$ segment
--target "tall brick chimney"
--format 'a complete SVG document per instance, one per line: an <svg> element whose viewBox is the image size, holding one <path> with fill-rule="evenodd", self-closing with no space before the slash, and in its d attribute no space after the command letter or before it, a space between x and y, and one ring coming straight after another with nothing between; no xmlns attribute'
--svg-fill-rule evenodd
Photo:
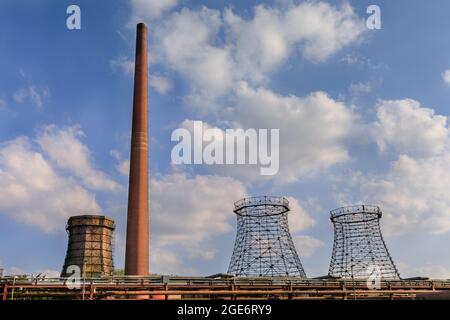
<svg viewBox="0 0 450 320"><path fill-rule="evenodd" d="M125 275L139 275L144 276L149 274L149 225L148 192L148 75L147 28L144 23L138 23L137 28L135 66L134 89L130 162L129 187L128 204L127 227L125 263Z"/></svg>

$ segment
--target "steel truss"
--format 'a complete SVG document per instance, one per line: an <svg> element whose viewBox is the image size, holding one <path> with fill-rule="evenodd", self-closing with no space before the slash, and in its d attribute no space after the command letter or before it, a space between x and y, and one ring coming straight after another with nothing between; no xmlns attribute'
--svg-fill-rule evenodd
<svg viewBox="0 0 450 320"><path fill-rule="evenodd" d="M345 279L363 279L372 278L376 281L376 277L385 280L400 279L400 276L387 248L382 235L379 223L382 213L378 206L359 205L336 209L330 212L330 218L334 226L334 242L332 256L329 269L329 276L338 277Z"/></svg>
<svg viewBox="0 0 450 320"><path fill-rule="evenodd" d="M237 216L237 232L234 249L228 270L228 273L239 277L248 276L264 277L287 276L293 276L306 277L303 267L298 256L289 231L287 214L289 210L289 201L283 197L262 196L264 197L258 197L246 198L236 202L234 211Z"/></svg>

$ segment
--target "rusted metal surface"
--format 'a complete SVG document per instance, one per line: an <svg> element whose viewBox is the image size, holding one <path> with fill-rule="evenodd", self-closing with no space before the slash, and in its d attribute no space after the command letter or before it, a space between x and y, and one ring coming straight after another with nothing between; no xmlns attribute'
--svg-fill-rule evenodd
<svg viewBox="0 0 450 320"><path fill-rule="evenodd" d="M125 268L125 275L139 275L144 276L148 274L149 270L149 224L148 201L148 93L147 28L145 24L139 23L137 26L135 68L133 110L130 162L127 226Z"/></svg>
<svg viewBox="0 0 450 320"><path fill-rule="evenodd" d="M0 285L3 300L11 299L11 293L14 289L14 299L104 299L140 299L144 296L150 299L228 299L232 300L259 299L288 299L292 300L301 299L418 299L427 298L442 299L450 297L450 280L444 280L406 281L402 280L394 281L382 281L378 290L370 289L365 281L333 280L323 280L292 278L281 279L255 278L214 279L199 277L169 277L164 284L163 277L154 276L150 277L129 277L94 279L89 279L77 289L70 290L62 279L47 279L43 281L36 281L25 279L18 280L13 284L12 279L4 278L0 279Z"/></svg>

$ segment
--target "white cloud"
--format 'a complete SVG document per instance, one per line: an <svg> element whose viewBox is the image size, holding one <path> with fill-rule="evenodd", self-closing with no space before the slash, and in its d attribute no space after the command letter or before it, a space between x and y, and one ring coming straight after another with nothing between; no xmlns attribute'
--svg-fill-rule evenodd
<svg viewBox="0 0 450 320"><path fill-rule="evenodd" d="M70 172L80 178L85 186L94 190L117 191L120 186L103 172L95 168L93 164L92 157L88 148L80 139L84 135L79 126L66 127L61 129L52 124L44 127L37 138L38 143L50 160L55 162L57 166Z"/></svg>
<svg viewBox="0 0 450 320"><path fill-rule="evenodd" d="M97 203L94 196L75 181L72 177L59 175L43 154L36 150L28 138L21 137L0 145L0 190L0 213L5 214L17 220L37 227L47 232L63 230L67 219L70 215L99 213L101 209Z"/></svg>
<svg viewBox="0 0 450 320"><path fill-rule="evenodd" d="M236 105L222 113L222 118L225 128L223 129L203 122L204 129L211 128L219 129L224 137L226 136L225 129L231 128L238 129L279 129L279 173L272 176L261 176L260 171L260 165L215 165L207 166L210 170L235 177L243 181L252 182L260 180L272 180L279 184L292 183L306 176L345 162L349 160L347 147L351 139L356 139L356 133L359 129L359 119L352 110L340 102L332 99L324 92L315 92L305 97L289 96L281 96L269 90L264 89L252 90L245 82L236 91ZM193 132L193 120L185 120L180 126Z"/></svg>
<svg viewBox="0 0 450 320"><path fill-rule="evenodd" d="M308 212L308 211L303 208L298 201L298 200L292 197L287 197L288 201L289 201L290 211L288 214L289 228L291 233L295 233L306 229L315 225L315 221Z"/></svg>
<svg viewBox="0 0 450 320"><path fill-rule="evenodd" d="M450 154L424 159L415 159L405 155L401 155L398 160L393 163L387 173L378 175L361 176L361 189L366 202L379 204L384 212L383 223L388 234L401 234L420 230L435 233L441 233L450 231L450 200L447 193L450 188Z"/></svg>
<svg viewBox="0 0 450 320"><path fill-rule="evenodd" d="M450 69L445 71L441 74L443 80L445 84L450 85Z"/></svg>
<svg viewBox="0 0 450 320"><path fill-rule="evenodd" d="M262 6L256 6L254 17L248 21L234 14L230 8L225 11L224 17L228 31L228 36L232 39L231 46L236 65L243 74L250 76L251 80L259 81L263 80L266 73L286 60L291 48L286 32L284 24L284 17L282 13L275 9Z"/></svg>
<svg viewBox="0 0 450 320"><path fill-rule="evenodd" d="M321 62L342 48L358 40L361 35L365 30L363 22L354 12L351 6L346 3L339 7L335 7L327 3L321 2L305 2L291 6L281 10L263 5L256 6L254 16L247 21L236 15L229 9L225 11L225 21L229 30L229 36L233 39L232 48L239 69L248 74L249 78L257 81L263 79L265 74L284 62L293 51L298 47L305 58L314 62Z"/></svg>
<svg viewBox="0 0 450 320"><path fill-rule="evenodd" d="M116 59L110 60L110 65L113 70L119 70L123 72L126 75L130 76L134 74L134 69L135 67L134 60L126 58L127 57L121 56L120 57Z"/></svg>
<svg viewBox="0 0 450 320"><path fill-rule="evenodd" d="M22 104L27 102L33 104L36 108L41 109L43 106L46 99L50 96L50 92L48 87L37 87L32 85L26 88L22 88L18 90L13 94L13 98L17 103Z"/></svg>
<svg viewBox="0 0 450 320"><path fill-rule="evenodd" d="M238 89L236 93L238 104L231 114L232 119L236 127L249 128L280 128L280 171L274 178L278 183L294 182L307 175L332 166L338 164L346 162L349 158L347 148L347 143L354 133L358 119L351 109L347 107L342 103L332 99L324 92L315 92L305 97L289 96L281 96L271 91L264 89L254 90L243 84Z"/></svg>
<svg viewBox="0 0 450 320"><path fill-rule="evenodd" d="M150 179L150 205L152 234L151 235L152 250L151 251L151 271L166 274L179 274L190 275L199 273L191 266L199 261L209 262L216 258L217 248L211 245L212 239L227 233L232 232L234 223L236 218L233 212L233 203L246 195L246 190L240 182L227 177L198 175L194 177L190 177L183 173L172 173L174 174L160 176Z"/></svg>
<svg viewBox="0 0 450 320"><path fill-rule="evenodd" d="M153 20L158 18L165 13L177 5L177 0L131 0L132 16L132 21L137 22L148 19Z"/></svg>
<svg viewBox="0 0 450 320"><path fill-rule="evenodd" d="M189 259L199 259L203 261L209 261L214 259L217 255L217 250L213 248L209 248L205 246L200 245L197 245L193 246L189 246L185 249Z"/></svg>
<svg viewBox="0 0 450 320"><path fill-rule="evenodd" d="M336 7L324 2L304 2L288 11L285 16L288 35L297 41L303 42L303 53L306 58L315 61L322 61L344 47L358 40L361 35L366 31L363 20L358 17L349 3L343 3L340 7Z"/></svg>
<svg viewBox="0 0 450 320"><path fill-rule="evenodd" d="M121 161L116 167L116 168L122 175L127 176L129 175L130 165L130 161L128 160L123 160L125 161Z"/></svg>
<svg viewBox="0 0 450 320"><path fill-rule="evenodd" d="M173 13L163 21L157 30L154 50L157 62L162 63L181 74L192 85L188 101L203 112L212 110L216 98L228 94L235 87L236 83L243 80L252 83L258 83L266 80L268 74L286 62L289 57L298 50L307 59L314 62L322 62L339 50L358 41L366 29L363 22L348 4L337 7L321 2L308 2L279 9L263 5L255 6L254 15L248 20L234 13L229 8L222 12L204 7L198 10L191 10L184 8L178 12ZM225 37L220 37L225 32Z"/></svg>
<svg viewBox="0 0 450 320"><path fill-rule="evenodd" d="M190 267L186 267L186 263L183 260L183 256L173 251L166 248L160 248L157 246L153 246L150 253L150 267L152 273L168 275L197 275L198 273L196 270Z"/></svg>
<svg viewBox="0 0 450 320"><path fill-rule="evenodd" d="M450 270L448 267L432 263L428 263L420 265L413 266L402 262L398 263L398 268L402 271L401 274L403 278L422 276L423 277L428 277L431 279L450 279Z"/></svg>
<svg viewBox="0 0 450 320"><path fill-rule="evenodd" d="M324 243L320 240L311 236L303 235L298 235L300 236L295 236L294 235L293 240L296 246L296 248L300 257L308 257L313 255L316 251L316 250L324 245Z"/></svg>
<svg viewBox="0 0 450 320"><path fill-rule="evenodd" d="M448 145L448 141L449 133L447 125L447 117L439 115L435 115L433 109L421 107L419 102L409 99L399 100L381 101L377 106L377 114L378 120L375 124L374 129L374 134L380 150L384 151L387 146L391 146L399 153L422 157L427 156L435 155L443 151Z"/></svg>
<svg viewBox="0 0 450 320"><path fill-rule="evenodd" d="M166 94L171 88L171 83L170 83L168 78L163 76L157 75L150 75L150 86L152 86L155 90L157 92L160 94Z"/></svg>
<svg viewBox="0 0 450 320"><path fill-rule="evenodd" d="M409 99L378 102L376 107L378 120L367 126L372 128L372 137L382 151L391 148L397 158L389 164L387 171L374 174L350 171L345 177L347 187L340 182L339 191L335 193L336 200L342 205L358 203L370 203L379 205L384 213L382 221L384 232L389 235L398 235L416 232L427 232L438 234L450 231L450 202L446 193L450 188L450 146L446 116L436 115L433 109L421 107L419 102ZM355 187L361 191L359 197L353 193Z"/></svg>
<svg viewBox="0 0 450 320"><path fill-rule="evenodd" d="M181 173L170 174L150 180L150 207L154 229L153 237L157 244L163 245L186 242L191 244L200 242L214 235L219 235L231 231L233 226L229 223L235 218L233 212L233 203L246 196L246 190L241 183L231 178L218 176L196 176L191 178Z"/></svg>
<svg viewBox="0 0 450 320"><path fill-rule="evenodd" d="M326 93L318 92L302 98L291 96L284 97L264 89L253 90L249 83L259 83L297 51L306 59L315 62L322 62L341 49L359 41L366 29L364 23L347 3L337 7L323 2L307 2L280 8L263 5L256 6L251 17L245 18L228 9L222 12L204 7L195 10L184 8L171 14L165 19L158 22L154 37L153 50L156 62L164 65L177 72L188 81L190 88L186 101L201 115L212 111L218 113L234 127L251 128L281 128L281 169L276 178L279 182L292 182L309 173L328 168L348 160L346 141L351 135L355 118L351 110L341 103L329 98ZM233 166L227 173L232 172L239 174L243 171L246 180L259 179L258 169L251 173L247 168ZM218 104L216 98L231 94L233 102L232 107Z"/></svg>
<svg viewBox="0 0 450 320"><path fill-rule="evenodd" d="M184 8L179 12L173 13L170 18L166 20L156 32L156 50L157 60L164 63L169 67L177 71L185 78L189 81L193 95L199 95L208 100L225 94L231 88L233 64L229 51L225 47L215 46L214 43L223 23L219 11L209 9L204 7L198 11L193 11Z"/></svg>
<svg viewBox="0 0 450 320"><path fill-rule="evenodd" d="M129 176L130 161L131 160L127 159L124 160L121 152L117 150L113 149L114 150L110 150L110 155L118 162L115 166L116 170L120 173L125 176Z"/></svg>

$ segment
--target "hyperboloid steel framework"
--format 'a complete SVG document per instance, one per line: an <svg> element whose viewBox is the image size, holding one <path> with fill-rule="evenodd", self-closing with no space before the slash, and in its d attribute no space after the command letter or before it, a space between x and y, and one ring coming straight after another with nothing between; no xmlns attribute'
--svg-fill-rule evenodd
<svg viewBox="0 0 450 320"><path fill-rule="evenodd" d="M330 211L330 218L334 226L334 242L332 256L329 269L329 275L335 277L340 277L346 279L363 279L372 276L378 276L384 280L392 280L400 278L398 271L388 251L382 235L379 223L382 213L378 206L360 205L340 208Z"/></svg>
<svg viewBox="0 0 450 320"><path fill-rule="evenodd" d="M283 197L263 196L257 197L245 198L236 202L234 211L237 216L237 234L234 249L228 270L229 274L244 277L249 276L264 277L293 276L306 277L303 267L298 256L289 231L288 222L289 203L287 199Z"/></svg>

